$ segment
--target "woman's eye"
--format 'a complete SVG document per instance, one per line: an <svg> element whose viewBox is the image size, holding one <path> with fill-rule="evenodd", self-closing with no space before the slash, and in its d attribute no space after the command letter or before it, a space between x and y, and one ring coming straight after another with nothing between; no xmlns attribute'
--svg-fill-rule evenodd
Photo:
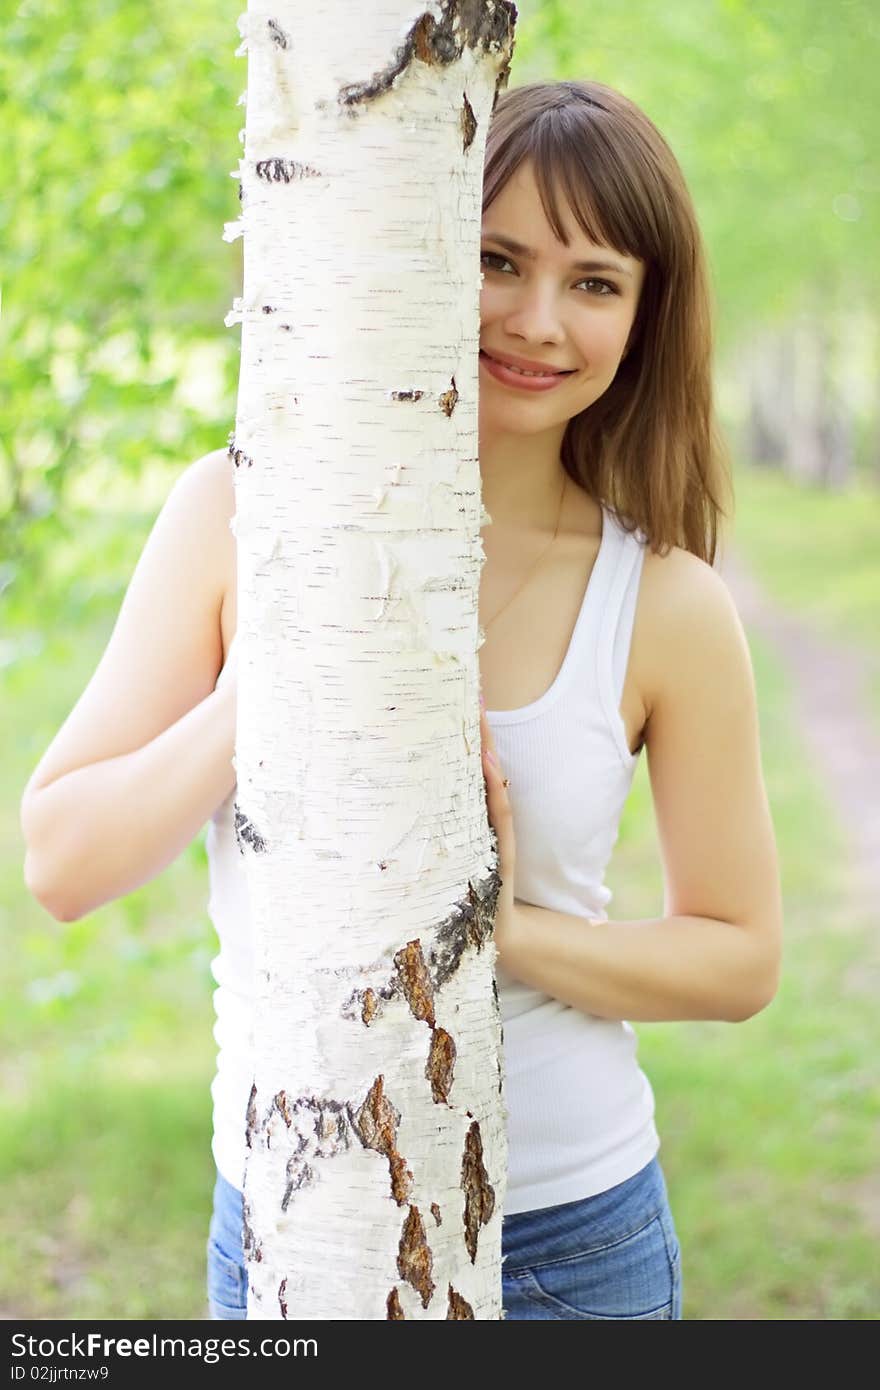
<svg viewBox="0 0 880 1390"><path fill-rule="evenodd" d="M576 283L602 287L598 292L598 297L605 297L619 293L617 286L610 282L600 279L591 278L582 280ZM503 265L513 265L508 259L498 253L484 252L480 256L481 261L499 262Z"/></svg>
<svg viewBox="0 0 880 1390"><path fill-rule="evenodd" d="M617 287L610 282L599 279L589 279L578 282L582 284L589 284L601 286L607 294L614 294L618 293ZM605 297L604 294L599 297Z"/></svg>

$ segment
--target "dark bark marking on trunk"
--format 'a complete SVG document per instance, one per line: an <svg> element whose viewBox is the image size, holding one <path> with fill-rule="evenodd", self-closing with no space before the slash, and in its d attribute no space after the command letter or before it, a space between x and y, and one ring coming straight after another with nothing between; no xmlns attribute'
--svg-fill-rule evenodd
<svg viewBox="0 0 880 1390"><path fill-rule="evenodd" d="M463 1296L456 1292L450 1283L448 1287L448 1303L447 1320L476 1320L472 1307Z"/></svg>
<svg viewBox="0 0 880 1390"><path fill-rule="evenodd" d="M278 1292L278 1299L282 1319L287 1320L288 1316L288 1307L285 1296L286 1292L287 1279L286 1278L281 1281Z"/></svg>
<svg viewBox="0 0 880 1390"><path fill-rule="evenodd" d="M384 1093L384 1076L380 1074L374 1082L361 1108L352 1118L352 1125L364 1147L378 1152L388 1158L391 1181L391 1193L398 1205L405 1205L412 1188L413 1176L396 1147L397 1131L400 1119L400 1113Z"/></svg>
<svg viewBox="0 0 880 1390"><path fill-rule="evenodd" d="M419 401L425 394L423 390L415 389L407 390L391 390L391 399L399 401Z"/></svg>
<svg viewBox="0 0 880 1390"><path fill-rule="evenodd" d="M293 1122L293 1116L290 1111L286 1093L283 1089L274 1096L270 1110L270 1116L273 1109L281 1115L289 1129Z"/></svg>
<svg viewBox="0 0 880 1390"><path fill-rule="evenodd" d="M246 1259L249 1255L249 1252L256 1250L256 1243L251 1223L252 1209L245 1196L243 1203L242 1232L243 1249Z"/></svg>
<svg viewBox="0 0 880 1390"><path fill-rule="evenodd" d="M501 882L497 869L493 869L479 884L468 883L468 901L457 908L438 929L436 940L432 947L429 961L435 988L441 988L459 967L462 955L470 945L479 951L492 934Z"/></svg>
<svg viewBox="0 0 880 1390"><path fill-rule="evenodd" d="M487 1171L483 1163L483 1150L479 1124L475 1119L469 1129L466 1138L462 1164L461 1184L465 1192L464 1224L465 1228L465 1242L473 1264L476 1257L479 1227L487 1223L493 1214L495 1203L494 1189L489 1181Z"/></svg>
<svg viewBox="0 0 880 1390"><path fill-rule="evenodd" d="M341 1007L341 1016L351 1021L358 1019L368 1026L380 1014L382 1003L390 1001L399 996L400 992L399 980L395 979L383 987L367 987L364 991L356 988Z"/></svg>
<svg viewBox="0 0 880 1390"><path fill-rule="evenodd" d="M445 0L438 20L433 14L424 13L416 20L388 66L369 79L342 87L338 95L339 105L349 110L374 100L390 90L403 72L416 60L430 67L444 67L457 62L466 47L482 49L483 53L508 51L503 69L506 79L513 51L513 37L517 14L516 6L509 0L497 0L489 7L480 0Z"/></svg>
<svg viewBox="0 0 880 1390"><path fill-rule="evenodd" d="M422 951L420 941L416 939L409 942L394 955L394 962L397 969L402 991L413 1015L417 1020L426 1021L432 1029L435 1023L434 1006L434 991L431 979Z"/></svg>
<svg viewBox="0 0 880 1390"><path fill-rule="evenodd" d="M492 934L501 882L497 869L493 869L482 881L475 885L468 881L467 901L457 906L439 927L425 963L420 941L411 942L395 954L396 975L384 986L355 989L342 1006L340 1016L351 1021L359 1020L368 1026L382 1013L382 1005L403 994L414 1016L434 1026L433 997L458 970L464 952L470 948L480 950ZM494 989L495 1002L498 1007L498 993Z"/></svg>
<svg viewBox="0 0 880 1390"><path fill-rule="evenodd" d="M255 170L257 178L263 179L270 182L282 182L289 183L295 180L323 176L320 171L309 165L292 160L276 157L256 162Z"/></svg>
<svg viewBox="0 0 880 1390"><path fill-rule="evenodd" d="M252 1085L246 1112L246 1141L248 1149L253 1147L252 1138L257 1127L258 1122L257 1118L256 1101L257 1089L255 1081Z"/></svg>
<svg viewBox="0 0 880 1390"><path fill-rule="evenodd" d="M411 1205L402 1230L397 1260L397 1266L401 1277L413 1287L420 1296L423 1308L427 1307L435 1287L431 1278L432 1266L432 1255L426 1240L424 1224L417 1207Z"/></svg>
<svg viewBox="0 0 880 1390"><path fill-rule="evenodd" d="M364 993L363 998L363 1003L361 1015L363 1023L368 1026L375 1015L377 1007L376 994L372 988L368 988Z"/></svg>
<svg viewBox="0 0 880 1390"><path fill-rule="evenodd" d="M286 1212L291 1199L296 1191L309 1184L315 1179L315 1173L312 1167L307 1163L299 1164L297 1155L288 1161L286 1172L288 1180L281 1203L281 1210Z"/></svg>
<svg viewBox="0 0 880 1390"><path fill-rule="evenodd" d="M229 457L237 468L245 463L249 469L253 463L253 459L237 446L234 436L234 432L230 432L228 436L228 448L227 452Z"/></svg>
<svg viewBox="0 0 880 1390"><path fill-rule="evenodd" d="M463 151L465 154L473 141L477 128L477 122L473 110L466 93L463 93L463 104L461 116L461 121L463 141Z"/></svg>
<svg viewBox="0 0 880 1390"><path fill-rule="evenodd" d="M400 1302L398 1291L395 1285L388 1295L386 1302L386 1316L387 1320L406 1320Z"/></svg>
<svg viewBox="0 0 880 1390"><path fill-rule="evenodd" d="M452 1036L441 1027L435 1027L432 1032L431 1045L425 1075L431 1084L433 1103L448 1103L450 1090L454 1079L454 1066L456 1058L456 1047Z"/></svg>
<svg viewBox="0 0 880 1390"><path fill-rule="evenodd" d="M454 410L459 397L454 376L452 379L452 385L446 392L442 393L439 399L440 406L447 417L450 417Z"/></svg>
<svg viewBox="0 0 880 1390"><path fill-rule="evenodd" d="M287 36L275 19L269 18L267 22L272 41L279 47L287 50L289 41Z"/></svg>
<svg viewBox="0 0 880 1390"><path fill-rule="evenodd" d="M434 1217L436 1225L439 1226L442 1222L440 1211L438 1204L435 1202L431 1204L431 1212Z"/></svg>
<svg viewBox="0 0 880 1390"><path fill-rule="evenodd" d="M236 838L241 854L245 853L244 845L248 843L255 853L261 853L266 851L266 842L261 835L257 832L252 823L239 807L237 802L233 802L234 814L234 828Z"/></svg>
<svg viewBox="0 0 880 1390"><path fill-rule="evenodd" d="M264 1133L268 1148L271 1134L269 1127L274 1114L280 1114L288 1130L296 1127L297 1131L293 1151L286 1165L287 1186L281 1204L282 1210L286 1211L293 1194L302 1187L314 1181L317 1175L317 1161L330 1158L349 1149L352 1142L352 1116L347 1102L311 1096L302 1096L291 1102L286 1092L282 1090L272 1097L263 1117L259 1118L255 1084L251 1091L247 1112L246 1141L249 1148L254 1148L254 1138Z"/></svg>

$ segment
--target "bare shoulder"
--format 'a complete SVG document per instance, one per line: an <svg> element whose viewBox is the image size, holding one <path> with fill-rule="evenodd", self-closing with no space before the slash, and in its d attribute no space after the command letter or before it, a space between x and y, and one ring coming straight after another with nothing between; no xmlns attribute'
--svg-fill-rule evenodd
<svg viewBox="0 0 880 1390"><path fill-rule="evenodd" d="M665 555L646 549L634 639L638 638L638 685L648 717L659 699L674 692L683 680L697 675L726 650L747 648L745 636L730 590L717 569L685 548L674 546Z"/></svg>
<svg viewBox="0 0 880 1390"><path fill-rule="evenodd" d="M228 522L235 510L234 491L234 466L227 449L223 447L207 453L190 464L182 476L191 480L191 485L200 493L203 500L211 509L211 519L222 522L228 531Z"/></svg>

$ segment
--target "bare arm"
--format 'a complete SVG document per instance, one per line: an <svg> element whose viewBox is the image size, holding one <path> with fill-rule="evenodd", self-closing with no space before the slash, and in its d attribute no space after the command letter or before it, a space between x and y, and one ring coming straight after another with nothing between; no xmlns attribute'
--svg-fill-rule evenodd
<svg viewBox="0 0 880 1390"><path fill-rule="evenodd" d="M28 888L58 920L74 920L108 901L134 890L163 870L189 842L234 786L235 680L226 674L214 690L223 659L220 611L230 572L232 486L229 462L219 450L190 466L177 482L156 523L137 566L107 648L90 683L33 773L21 801L21 823L26 845L25 878Z"/></svg>
<svg viewBox="0 0 880 1390"><path fill-rule="evenodd" d="M32 794L21 814L27 845L24 872L27 887L52 915L62 921L76 920L110 901L131 892L164 870L190 842L234 786L235 684L231 683L208 696L144 747L70 772Z"/></svg>

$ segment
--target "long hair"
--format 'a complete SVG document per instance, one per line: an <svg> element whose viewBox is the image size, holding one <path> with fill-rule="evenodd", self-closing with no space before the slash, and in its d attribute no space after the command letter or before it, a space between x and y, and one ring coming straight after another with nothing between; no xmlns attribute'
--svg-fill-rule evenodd
<svg viewBox="0 0 880 1390"><path fill-rule="evenodd" d="M566 472L596 500L605 503L629 530L641 527L653 550L665 553L675 544L714 564L721 516L732 515L733 497L728 453L716 421L713 402L711 296L704 249L692 201L678 162L660 132L637 106L617 91L595 81L560 81L525 85L499 93L486 137L483 191L484 212L523 160L531 160L544 211L556 237L566 245L556 199L561 192L588 238L646 262L646 271L629 345L611 385L595 402L568 421L560 457Z"/></svg>

